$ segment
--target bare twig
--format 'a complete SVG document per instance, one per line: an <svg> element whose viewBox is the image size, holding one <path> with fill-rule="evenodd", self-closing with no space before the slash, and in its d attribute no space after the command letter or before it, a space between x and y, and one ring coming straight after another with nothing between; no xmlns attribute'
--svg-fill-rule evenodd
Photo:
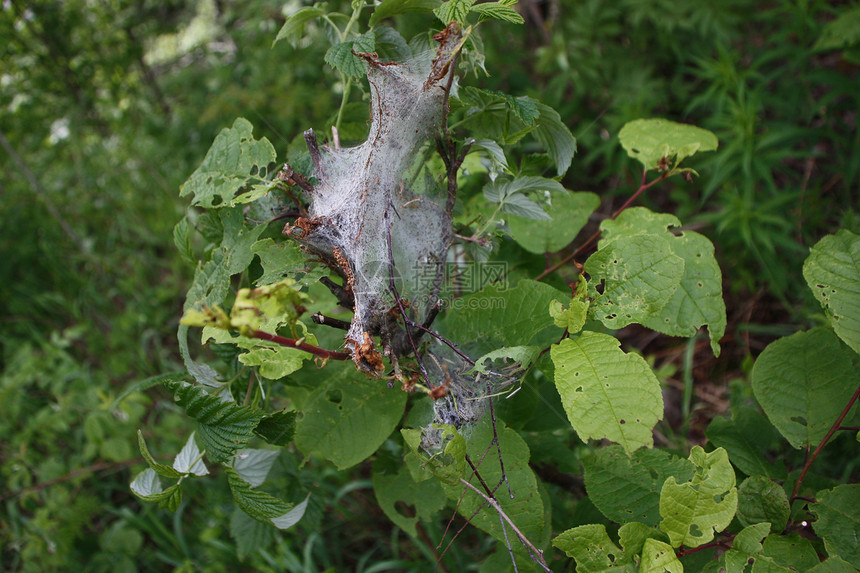
<svg viewBox="0 0 860 573"><path fill-rule="evenodd" d="M350 323L342 320L326 316L318 312L311 315L311 319L314 323L348 331L350 327Z"/></svg>
<svg viewBox="0 0 860 573"><path fill-rule="evenodd" d="M252 330L245 333L247 336L276 343L281 345L298 349L323 358L344 361L352 359L349 354L324 349L306 343L301 340L296 340L256 330Z"/></svg>

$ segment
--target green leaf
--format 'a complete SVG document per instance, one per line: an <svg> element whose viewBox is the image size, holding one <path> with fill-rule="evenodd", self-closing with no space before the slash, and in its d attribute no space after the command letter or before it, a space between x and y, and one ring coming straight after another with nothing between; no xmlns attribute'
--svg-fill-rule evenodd
<svg viewBox="0 0 860 573"><path fill-rule="evenodd" d="M166 489L162 489L158 476L152 468L148 468L137 475L130 485L132 492L145 501L158 503L159 507L171 511L176 511L182 498L182 493L179 484L175 484Z"/></svg>
<svg viewBox="0 0 860 573"><path fill-rule="evenodd" d="M593 454L583 459L585 485L591 502L609 519L618 523L640 522L654 527L660 522L659 505L662 486L669 476L674 476L678 482L691 480L695 468L689 460L679 458L665 451L641 449L628 456L619 445L595 450Z"/></svg>
<svg viewBox="0 0 860 573"><path fill-rule="evenodd" d="M752 387L756 398L771 422L794 448L815 447L820 443L851 397L857 385L857 373L852 361L853 355L828 328L821 327L779 339L767 346L756 361L751 374Z"/></svg>
<svg viewBox="0 0 860 573"><path fill-rule="evenodd" d="M690 125L682 124L663 119L640 119L626 123L619 133L619 139L623 148L627 151L629 156L641 162L646 170L656 169L659 161L666 157L674 165L700 151L712 151L717 149L718 141L715 135L710 131Z"/></svg>
<svg viewBox="0 0 860 573"><path fill-rule="evenodd" d="M537 478L529 466L529 449L517 432L505 426L503 422L497 419L496 425L504 468L510 488L514 495L513 500L508 493L506 485L502 484L496 489L495 496L502 508L527 538L539 544L544 535L545 523L544 504L538 489ZM471 523L504 543L505 536L498 513L473 491L464 489L463 485L457 482L450 485L443 482L443 487L449 500L459 503L457 510L463 516L471 519ZM502 476L497 449L490 445L493 439L493 430L488 415L471 428L466 440L466 452L476 464L484 481L491 489L499 483ZM471 469L464 469L464 473L459 476L469 481L479 489L484 489L479 481L472 476ZM483 508L478 514L472 517L479 508ZM513 535L508 527L508 536Z"/></svg>
<svg viewBox="0 0 860 573"><path fill-rule="evenodd" d="M325 8L325 4L316 4L311 7L304 7L288 18L279 31L272 45L273 46L282 40L286 40L294 45L300 40L304 33L304 28L307 23L326 14Z"/></svg>
<svg viewBox="0 0 860 573"><path fill-rule="evenodd" d="M760 568L769 571L806 571L821 562L811 542L797 534L793 534L786 536L771 534L763 542L762 556L774 564L768 569Z"/></svg>
<svg viewBox="0 0 860 573"><path fill-rule="evenodd" d="M566 193L564 187L556 180L533 176L516 178L512 180L504 179L497 179L488 183L483 190L484 197L490 202L503 204L503 211L530 219L538 219L551 220L550 216L539 206L521 194L528 192L537 192L544 193L549 192Z"/></svg>
<svg viewBox="0 0 860 573"><path fill-rule="evenodd" d="M641 563L639 570L640 573L683 573L684 569L671 546L663 542L653 539L646 539L643 545Z"/></svg>
<svg viewBox="0 0 860 573"><path fill-rule="evenodd" d="M292 442L295 433L297 412L293 411L281 411L268 416L264 416L255 428L254 433L268 443L280 446L285 446Z"/></svg>
<svg viewBox="0 0 860 573"><path fill-rule="evenodd" d="M713 418L706 431L707 438L714 446L726 449L733 464L746 475L762 475L776 479L785 479L788 475L782 464L772 463L769 448L776 441L781 442L781 437L772 424L756 409L734 408L731 419L724 417Z"/></svg>
<svg viewBox="0 0 860 573"><path fill-rule="evenodd" d="M305 499L294 507L284 515L271 519L272 524L279 529L284 530L288 529L300 521L305 514L310 498L310 494L308 494Z"/></svg>
<svg viewBox="0 0 860 573"><path fill-rule="evenodd" d="M523 17L511 6L501 2L486 2L488 3L477 4L472 6L470 12L479 14L482 19L496 19L516 24L520 24L524 23Z"/></svg>
<svg viewBox="0 0 860 573"><path fill-rule="evenodd" d="M609 537L603 524L590 524L569 529L554 538L552 544L576 561L576 573L599 573L609 571L624 571L624 569L611 569L621 562L622 552Z"/></svg>
<svg viewBox="0 0 860 573"><path fill-rule="evenodd" d="M379 471L373 471L373 485L374 493L381 509L394 523L412 537L417 537L416 526L419 520L429 520L440 510L445 506L446 500L445 494L439 482L435 480L425 480L417 483L413 480L407 467L402 466L396 474L389 474Z"/></svg>
<svg viewBox="0 0 860 573"><path fill-rule="evenodd" d="M189 384L171 383L165 385L175 396L178 405L184 409L189 416L197 420L199 424L199 435L208 455L213 461L220 462L226 461L253 436L253 431L262 417L262 411L224 401L217 397L207 394L203 388Z"/></svg>
<svg viewBox="0 0 860 573"><path fill-rule="evenodd" d="M469 107L468 115L487 114L487 119L491 121L498 119L504 120L505 116L512 112L514 118L519 121L522 128L534 127L541 114L540 105L537 101L525 96L517 97L498 91L482 89L470 86L464 86L458 90L457 98L465 105ZM550 113L548 121L553 119Z"/></svg>
<svg viewBox="0 0 860 573"><path fill-rule="evenodd" d="M274 525L280 529L285 529L290 526L283 522L283 518L289 515L294 506L263 491L252 488L249 483L242 479L238 473L233 468L225 467L228 482L234 501L239 508L250 516L262 522Z"/></svg>
<svg viewBox="0 0 860 573"><path fill-rule="evenodd" d="M631 522L623 525L619 528L618 533L619 540L625 555L625 562L634 563L641 553L646 541L652 539L659 541L666 541L668 538L656 529L648 526L642 523L635 522Z"/></svg>
<svg viewBox="0 0 860 573"><path fill-rule="evenodd" d="M308 400L298 421L295 439L297 447L306 454L314 452L331 461L341 470L359 463L375 452L395 428L404 411L407 394L398 388L389 389L384 381L367 379L349 364L326 366L332 373Z"/></svg>
<svg viewBox="0 0 860 573"><path fill-rule="evenodd" d="M587 283L585 277L580 274L575 294L569 304L569 308L564 308L561 302L554 300L550 303L549 311L556 325L561 328L565 328L569 334L575 334L581 331L586 321L590 300L586 297L587 289Z"/></svg>
<svg viewBox="0 0 860 573"><path fill-rule="evenodd" d="M381 26L372 30L375 40L375 51L381 60L389 62L404 62L412 57L412 51L405 39L400 34L397 30L388 26Z"/></svg>
<svg viewBox="0 0 860 573"><path fill-rule="evenodd" d="M472 150L483 149L487 152L487 155L500 165L507 170L508 168L508 162L504 151L498 143L489 139L475 140L470 149Z"/></svg>
<svg viewBox="0 0 860 573"><path fill-rule="evenodd" d="M139 429L137 433L139 449L144 459L153 471L157 474L170 479L180 478L183 473L172 467L156 462L156 461L149 451L142 433ZM152 483L147 485L152 488Z"/></svg>
<svg viewBox="0 0 860 573"><path fill-rule="evenodd" d="M463 343L470 340L469 346L478 356L502 347L521 346L534 346L545 347L557 340L561 333L546 310L553 299L567 297L564 293L544 283L522 279L515 288L509 288L506 284L490 285L479 292L462 298L459 312L450 314L445 323L445 333L447 338Z"/></svg>
<svg viewBox="0 0 860 573"><path fill-rule="evenodd" d="M860 569L860 544L858 544L858 532L860 532L860 484L839 485L831 490L820 491L816 493L816 503L809 505L810 510L818 519L812 524L816 534L823 538L828 554L832 557L839 557L855 567Z"/></svg>
<svg viewBox="0 0 860 573"><path fill-rule="evenodd" d="M184 217L174 226L173 235L174 244L182 259L186 263L190 265L196 264L194 253L190 226L186 217Z"/></svg>
<svg viewBox="0 0 860 573"><path fill-rule="evenodd" d="M557 166L557 175L562 176L568 169L577 150L576 140L567 126L563 123L559 114L549 106L535 101L539 113L534 134Z"/></svg>
<svg viewBox="0 0 860 573"><path fill-rule="evenodd" d="M622 236L605 244L585 262L585 272L590 275L589 295L592 299L590 314L608 328L618 329L635 322L641 323L658 314L674 295L679 286L685 271L684 260L673 253L669 241L660 235L648 234ZM598 292L597 287L602 284L603 292Z"/></svg>
<svg viewBox="0 0 860 573"><path fill-rule="evenodd" d="M243 449L237 451L233 459L232 467L242 479L248 483L251 488L256 488L264 482L270 470L280 453L276 450L250 449Z"/></svg>
<svg viewBox="0 0 860 573"><path fill-rule="evenodd" d="M326 53L324 58L325 62L348 77L363 77L366 73L366 63L361 59L352 53L373 53L375 46L375 37L372 32L357 37L354 39L341 42L331 47Z"/></svg>
<svg viewBox="0 0 860 573"><path fill-rule="evenodd" d="M659 382L644 359L640 355L624 353L620 348L620 341L608 335L585 331L552 347L551 355L555 370L555 382L569 420L581 439L608 439L621 445L628 454L643 446L652 447L652 428L663 416L663 400Z"/></svg>
<svg viewBox="0 0 860 573"><path fill-rule="evenodd" d="M663 519L660 525L661 529L669 536L672 546L677 548L683 545L694 548L709 542L713 539L715 533L723 530L730 524L735 514L738 498L734 472L725 450L720 448L706 454L700 446L694 446L689 457L697 469L695 475L687 482L679 483L674 476L670 476L663 485L660 502L660 512Z"/></svg>
<svg viewBox="0 0 860 573"><path fill-rule="evenodd" d="M297 278L296 273L305 273L308 265L306 257L295 242L291 241L276 242L270 238L266 238L257 241L251 245L250 252L259 257L263 273L257 280L257 285L264 285L277 282L286 277L296 278L298 283L304 285L318 280L319 275L315 273L311 276L306 275L302 278Z"/></svg>
<svg viewBox="0 0 860 573"><path fill-rule="evenodd" d="M725 553L724 557L727 573L744 573L749 563L759 561L761 552L763 548L762 542L768 535L770 531L770 523L764 522L746 527L735 536L732 544L732 548Z"/></svg>
<svg viewBox="0 0 860 573"><path fill-rule="evenodd" d="M485 354L475 361L475 365L470 372L475 372L486 373L488 368L492 368L493 361L498 360L511 360L515 363L520 363L522 369L526 369L533 362L538 358L542 349L536 346L516 346L512 347L502 348ZM490 362L490 366L485 365L488 360Z"/></svg>
<svg viewBox="0 0 860 573"><path fill-rule="evenodd" d="M251 517L246 513L237 508L233 512L230 521L230 535L235 540L237 553L240 560L244 560L247 556L255 553L271 544L275 537L275 529L268 525Z"/></svg>
<svg viewBox="0 0 860 573"><path fill-rule="evenodd" d="M385 0L374 8L374 11L369 20L369 26L374 27L380 22L386 19L402 13L422 12L423 13L431 12L440 7L442 0Z"/></svg>
<svg viewBox="0 0 860 573"><path fill-rule="evenodd" d="M847 562L838 557L831 557L808 570L807 573L856 573L857 569L852 566Z"/></svg>
<svg viewBox="0 0 860 573"><path fill-rule="evenodd" d="M192 432L183 448L175 458L173 464L173 468L182 474L188 474L198 476L204 476L209 474L209 470L202 461L201 453L194 439L194 433Z"/></svg>
<svg viewBox="0 0 860 573"><path fill-rule="evenodd" d="M570 243L579 233L588 220L591 214L599 205L599 199L596 194L589 192L563 192L555 190L549 192L551 205L549 209L550 220L525 219L514 214L506 220L515 241L528 251L537 254L559 251Z"/></svg>
<svg viewBox="0 0 860 573"><path fill-rule="evenodd" d="M456 21L462 24L466 24L466 18L476 0L447 0L432 12L441 20L441 23L447 26L452 21Z"/></svg>
<svg viewBox="0 0 860 573"><path fill-rule="evenodd" d="M816 298L822 306L836 334L850 347L856 352L860 354L860 237L846 230L840 230L834 235L829 235L820 240L812 249L803 266L803 275Z"/></svg>
<svg viewBox="0 0 860 573"><path fill-rule="evenodd" d="M263 179L269 164L276 160L276 153L270 142L265 138L256 141L252 135L253 125L244 118L237 118L231 128L223 128L211 146L202 163L182 186L180 196L192 195L192 204L208 208L227 205L231 203L235 194L247 185L250 180L259 181Z"/></svg>
<svg viewBox="0 0 860 573"><path fill-rule="evenodd" d="M261 345L239 356L239 361L248 366L258 367L259 374L263 377L270 380L278 380L300 369L306 359L311 358L308 353L297 349L285 347L269 347Z"/></svg>
<svg viewBox="0 0 860 573"><path fill-rule="evenodd" d="M645 208L635 207L626 210L614 220L606 220L600 225L603 236L599 246L621 236L645 233L660 235L668 240L671 252L684 260L684 271L678 288L672 297L660 311L643 322L644 326L668 335L688 337L694 336L700 327L705 326L709 328L712 350L719 357L719 341L726 329L726 313L722 293L722 275L714 254L714 247L709 239L690 230L676 235L668 229L680 227L680 221L672 215L654 213Z"/></svg>
<svg viewBox="0 0 860 573"><path fill-rule="evenodd" d="M784 489L777 483L763 476L757 475L748 478L742 482L738 489L738 503L737 518L743 526L766 522L771 524L771 530L778 533L783 531L787 525L790 513L790 505Z"/></svg>
<svg viewBox="0 0 860 573"><path fill-rule="evenodd" d="M860 43L860 7L856 7L845 11L834 20L827 23L822 30L820 35L812 49L818 51L841 49L850 47Z"/></svg>

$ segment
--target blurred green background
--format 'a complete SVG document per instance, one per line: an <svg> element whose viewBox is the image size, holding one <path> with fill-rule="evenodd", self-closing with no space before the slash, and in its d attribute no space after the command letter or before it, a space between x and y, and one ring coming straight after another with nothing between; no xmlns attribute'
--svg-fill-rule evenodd
<svg viewBox="0 0 860 573"><path fill-rule="evenodd" d="M158 433L156 455L177 452L191 431L189 421L161 389L119 396L137 380L182 368L173 336L192 269L173 248L172 229L187 208L177 189L203 158L216 133L242 115L283 154L294 137L308 127L322 128L338 110L337 76L323 63L326 41L271 47L276 32L302 2L184 0L7 2L0 9L0 363L0 562L6 571L81 570L85 571L398 570L433 559L385 519L370 490L370 464L340 474L331 469L299 470L287 454L279 463L320 491L314 511L293 531L263 535L258 552L231 542L229 491L218 479L191 485L176 515L137 501L127 486L142 465L136 445L136 428ZM494 23L482 30L489 76L463 81L538 99L556 108L579 141L579 153L563 182L569 189L597 191L608 214L638 186L640 171L619 147L616 136L623 123L641 117L665 117L706 127L719 135L720 150L696 159L700 179L657 187L641 204L674 214L713 240L724 271L731 341L718 366L722 388L769 339L815 321L799 268L811 244L841 226L860 233L860 42L860 10L853 2L728 0L707 3L666 0L520 0L525 26ZM452 570L464 570L487 549L476 535L459 541L450 552ZM393 24L407 37L435 24L430 17L402 17Z"/></svg>

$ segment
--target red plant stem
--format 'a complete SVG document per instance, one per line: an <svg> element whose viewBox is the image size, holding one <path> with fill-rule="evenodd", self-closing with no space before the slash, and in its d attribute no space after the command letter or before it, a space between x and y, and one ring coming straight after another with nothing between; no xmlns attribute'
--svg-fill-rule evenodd
<svg viewBox="0 0 860 573"><path fill-rule="evenodd" d="M815 459L835 432L840 429L841 424L851 409L854 404L860 397L860 385L858 387L840 415L834 423L819 445L807 460L803 468L793 489L791 497L791 502L798 498L798 494L803 481L807 473Z"/></svg>
<svg viewBox="0 0 860 573"><path fill-rule="evenodd" d="M344 361L351 359L350 354L328 350L299 341L292 339L256 330L253 330L247 333L247 336L276 343L281 345L298 349L323 358Z"/></svg>
<svg viewBox="0 0 860 573"><path fill-rule="evenodd" d="M694 548L687 549L679 548L677 551L677 555L680 557L707 549L721 546L725 547L727 542L732 540L734 537L734 535L729 535L726 539L716 540L702 545Z"/></svg>
<svg viewBox="0 0 860 573"><path fill-rule="evenodd" d="M643 172L641 185L631 196L610 218L611 220L615 219L625 210L646 190L658 183L668 178L673 172L666 172L650 182L646 183L647 170ZM560 262L545 270L534 279L539 280L554 272L575 258L592 245L594 241L598 239L601 234L600 229L592 235L579 247L572 253L566 257Z"/></svg>

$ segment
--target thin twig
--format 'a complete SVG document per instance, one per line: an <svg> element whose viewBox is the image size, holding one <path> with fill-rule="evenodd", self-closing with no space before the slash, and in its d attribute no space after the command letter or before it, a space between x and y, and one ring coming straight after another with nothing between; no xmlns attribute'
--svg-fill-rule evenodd
<svg viewBox="0 0 860 573"><path fill-rule="evenodd" d="M314 323L348 331L352 325L349 322L326 316L318 312L311 315L311 319Z"/></svg>
<svg viewBox="0 0 860 573"><path fill-rule="evenodd" d="M285 346L295 348L326 359L330 359L344 361L352 359L349 354L340 352L327 350L319 347L308 344L300 340L296 340L256 330L252 330L243 334L249 337L273 342Z"/></svg>

